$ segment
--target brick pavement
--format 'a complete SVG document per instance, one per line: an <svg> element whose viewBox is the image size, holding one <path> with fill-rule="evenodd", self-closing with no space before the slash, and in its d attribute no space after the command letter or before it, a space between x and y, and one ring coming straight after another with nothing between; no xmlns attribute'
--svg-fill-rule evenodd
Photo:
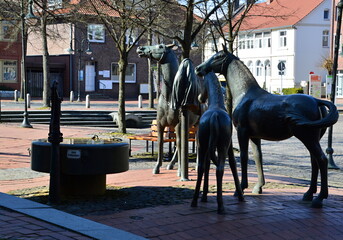
<svg viewBox="0 0 343 240"><path fill-rule="evenodd" d="M325 200L323 209L311 209L308 203L300 202L302 195L306 190L307 182L293 178L273 174L268 172L266 176L267 185L262 195L252 195L248 189L245 194L245 203L239 203L232 195L232 191L225 189L224 198L226 215L216 215L216 197L211 193L208 203L199 203L199 208L191 208L189 200L183 204L168 206L162 206L124 211L117 213L104 212L82 216L87 219L151 239L273 239L343 239L343 188L331 186L329 190L329 198ZM50 178L45 174L33 173L27 170L30 166L30 161L27 150L32 140L47 137L48 127L43 125L35 125L33 129L24 129L12 124L0 124L0 170L17 169L18 177L11 180L0 178L0 192L5 192L16 189L47 185ZM8 208L0 207L0 238L30 239L91 239L83 234L39 219L37 216L33 217L25 213L19 213L20 209L13 211ZM180 182L176 176L176 170L169 171L162 169L160 175L151 175L151 169L143 169L139 170L131 170L124 173L108 175L106 184L120 186L166 186L195 185L195 171L190 171L190 178L194 181ZM109 129L100 129L76 127L63 127L62 131L65 137L90 136L95 133L107 132ZM256 176L253 168L249 172L249 182L256 182ZM225 171L224 181L233 181L229 171ZM213 170L210 176L210 183L214 185L215 177ZM280 152L283 146L279 146Z"/></svg>
<svg viewBox="0 0 343 240"><path fill-rule="evenodd" d="M343 189L330 187L330 197L324 201L324 209L314 209L310 207L310 203L302 202L301 198L307 187L304 181L272 174L266 174L267 187L261 195L250 194L251 188L245 192L245 203L240 203L233 195L233 191L225 189L224 198L226 215L218 215L216 211L217 207L215 193L211 194L207 203L200 203L198 208L190 208L190 200L183 204L171 206L164 206L124 211L120 213L102 212L98 214L90 214L83 217L124 230L131 232L149 239L161 239L165 240L176 239L269 239L343 239ZM151 176L151 170L138 170L111 176L110 184L129 186L164 186L195 185L196 171L190 171L190 178L194 181L184 182L179 182L175 175L177 170L168 171L163 169L160 176ZM232 182L232 176L227 170L223 180ZM210 177L210 184L215 184L215 174L212 170ZM250 172L249 181L257 182L254 172ZM267 188L273 184L277 187Z"/></svg>
<svg viewBox="0 0 343 240"><path fill-rule="evenodd" d="M3 239L61 239L77 239L81 240L92 239L79 233L71 231L66 229L37 219L29 216L26 214L20 213L7 208L0 207L0 238Z"/></svg>

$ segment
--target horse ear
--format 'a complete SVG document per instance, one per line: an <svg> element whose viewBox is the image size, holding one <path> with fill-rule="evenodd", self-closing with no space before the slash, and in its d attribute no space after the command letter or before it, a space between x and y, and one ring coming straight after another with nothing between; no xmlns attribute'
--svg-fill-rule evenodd
<svg viewBox="0 0 343 240"><path fill-rule="evenodd" d="M223 50L225 53L228 53L228 50L225 44L222 44Z"/></svg>

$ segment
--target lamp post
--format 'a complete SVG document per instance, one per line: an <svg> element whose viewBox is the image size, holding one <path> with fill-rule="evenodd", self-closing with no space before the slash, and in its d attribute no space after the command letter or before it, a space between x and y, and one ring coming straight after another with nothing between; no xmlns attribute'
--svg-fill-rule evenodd
<svg viewBox="0 0 343 240"><path fill-rule="evenodd" d="M335 103L336 92L336 88L338 61L339 50L340 40L342 18L342 16L343 0L340 0L338 4L337 5L337 18L336 33L334 54L333 67L332 87L331 88L331 103ZM332 147L332 142L333 126L329 126L328 137L328 146L326 150L326 152L328 155L328 168L331 169L339 169L339 168L335 163L332 156L334 151Z"/></svg>
<svg viewBox="0 0 343 240"><path fill-rule="evenodd" d="M195 42L192 42L191 46L191 50L194 50L195 51L199 49L199 45Z"/></svg>
<svg viewBox="0 0 343 240"><path fill-rule="evenodd" d="M27 91L28 85L26 75L26 56L27 38L27 34L25 33L26 29L25 28L26 20L31 21L34 25L37 20L38 20L33 13L32 4L33 6L33 0L29 0L28 5L28 12L26 16L24 13L24 0L22 0L21 3L21 25L22 45L22 59L21 63L22 67L22 72L21 77L22 75L22 81L24 81L24 106L23 121L21 125L21 127L26 128L32 128L32 127L28 119L27 100Z"/></svg>
<svg viewBox="0 0 343 240"><path fill-rule="evenodd" d="M88 39L84 39L80 42L79 46L80 45L78 49L72 49L72 43L69 50L68 48L68 52L71 54L78 53L78 83L78 96L77 101L80 102L81 100L81 62L81 57L83 52L84 52L88 55L90 55L92 54L92 50L90 48L90 43ZM87 49L85 49L85 46L87 46ZM76 40L77 42L77 39L73 39ZM86 44L88 45L85 45Z"/></svg>

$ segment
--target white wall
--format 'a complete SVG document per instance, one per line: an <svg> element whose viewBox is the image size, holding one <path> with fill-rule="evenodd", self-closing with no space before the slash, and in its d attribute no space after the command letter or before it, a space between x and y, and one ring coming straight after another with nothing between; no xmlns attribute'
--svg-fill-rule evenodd
<svg viewBox="0 0 343 240"><path fill-rule="evenodd" d="M323 68L321 66L325 58L329 57L330 53L330 47L322 47L322 34L324 30L330 31L330 21L323 18L324 9L331 9L331 5L330 1L326 0L307 16L298 23L296 27L296 44L295 49L296 54L295 59L296 63L295 68L295 80L296 84L300 84L300 82L304 80L307 81L309 77L309 73L313 72L318 75L322 76L322 80L325 81L325 77L328 72ZM331 37L331 34L328 35ZM330 45L330 38L329 43Z"/></svg>

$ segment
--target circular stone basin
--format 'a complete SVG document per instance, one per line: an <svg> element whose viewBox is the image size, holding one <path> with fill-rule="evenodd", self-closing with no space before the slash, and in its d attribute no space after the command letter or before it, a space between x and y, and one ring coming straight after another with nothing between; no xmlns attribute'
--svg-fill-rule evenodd
<svg viewBox="0 0 343 240"><path fill-rule="evenodd" d="M60 150L61 176L61 190L66 195L95 194L101 194L105 192L106 188L106 174L125 172L129 169L129 147L127 143L122 142L117 139L113 140L77 138L64 138L63 141L59 146ZM32 142L31 169L40 172L50 173L51 149L51 144L45 139L41 139Z"/></svg>

